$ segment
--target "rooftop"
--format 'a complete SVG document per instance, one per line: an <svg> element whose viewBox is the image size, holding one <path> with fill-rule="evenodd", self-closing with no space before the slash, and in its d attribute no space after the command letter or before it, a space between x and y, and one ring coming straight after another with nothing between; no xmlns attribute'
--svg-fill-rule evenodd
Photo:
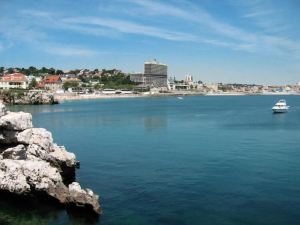
<svg viewBox="0 0 300 225"><path fill-rule="evenodd" d="M51 76L47 76L44 80L45 83L60 83L61 81L61 80L60 76L56 75L49 75Z"/></svg>
<svg viewBox="0 0 300 225"><path fill-rule="evenodd" d="M167 66L167 64L163 64L159 62L155 59L151 61L145 61L144 64L151 64L162 65Z"/></svg>
<svg viewBox="0 0 300 225"><path fill-rule="evenodd" d="M25 82L27 81L27 77L24 74L20 73L14 73L10 74L7 74L2 77L2 81L7 82Z"/></svg>

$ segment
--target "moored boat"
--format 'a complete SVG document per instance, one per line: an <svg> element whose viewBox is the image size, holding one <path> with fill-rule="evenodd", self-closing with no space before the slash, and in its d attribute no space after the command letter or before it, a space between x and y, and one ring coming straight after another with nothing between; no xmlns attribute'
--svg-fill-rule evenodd
<svg viewBox="0 0 300 225"><path fill-rule="evenodd" d="M273 113L283 113L288 112L289 106L287 105L285 100L279 100L272 108Z"/></svg>

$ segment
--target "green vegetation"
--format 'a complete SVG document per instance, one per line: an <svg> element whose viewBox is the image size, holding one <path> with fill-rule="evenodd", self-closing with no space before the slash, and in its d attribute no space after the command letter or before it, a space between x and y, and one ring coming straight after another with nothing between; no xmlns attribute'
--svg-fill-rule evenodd
<svg viewBox="0 0 300 225"><path fill-rule="evenodd" d="M31 66L27 68L14 68L10 67L8 68L0 67L0 73L3 73L5 70L6 69L8 73L12 73L16 71L17 71L26 75L30 75L37 76L44 74L63 74L63 71L61 70L57 70L53 68L49 68L43 67L41 69L37 69L36 67Z"/></svg>
<svg viewBox="0 0 300 225"><path fill-rule="evenodd" d="M10 89L8 90L0 90L0 99L4 102L11 104L14 104L15 100L16 99L24 97L24 96L27 92L27 90L21 89Z"/></svg>
<svg viewBox="0 0 300 225"><path fill-rule="evenodd" d="M33 78L29 84L28 88L31 89L35 88L37 86L37 82L35 78Z"/></svg>
<svg viewBox="0 0 300 225"><path fill-rule="evenodd" d="M68 72L68 74L73 74L73 76L78 78L82 82L72 81L67 81L63 84L63 88L66 90L69 88L76 88L80 87L87 88L93 88L97 90L102 89L108 88L113 89L127 89L132 90L136 88L136 83L132 82L129 75L125 74L120 71L115 69L107 70L104 69L102 70L97 69L91 70L86 69L82 70L76 69ZM11 68L0 67L0 73L7 71L8 73L12 73L17 71L22 73L26 75L40 76L44 76L48 74L52 74L63 75L65 74L62 70L51 68L42 67L41 69L31 66L27 68L15 68L9 67ZM35 88L37 84L36 78L29 83L29 89Z"/></svg>
<svg viewBox="0 0 300 225"><path fill-rule="evenodd" d="M75 81L66 81L63 85L64 90L68 90L68 88L75 88L79 87L79 82Z"/></svg>
<svg viewBox="0 0 300 225"><path fill-rule="evenodd" d="M131 81L129 76L122 73L119 73L119 74L112 76L105 76L101 77L99 81L103 84L103 88L123 89L133 89L136 85L135 83Z"/></svg>

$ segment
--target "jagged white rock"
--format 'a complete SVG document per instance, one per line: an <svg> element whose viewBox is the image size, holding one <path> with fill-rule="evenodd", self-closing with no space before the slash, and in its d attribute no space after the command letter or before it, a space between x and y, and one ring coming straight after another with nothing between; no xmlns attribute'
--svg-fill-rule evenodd
<svg viewBox="0 0 300 225"><path fill-rule="evenodd" d="M17 112L10 112L0 117L0 129L14 130L21 131L30 128L32 128L32 117L30 113L21 112L15 113Z"/></svg>
<svg viewBox="0 0 300 225"><path fill-rule="evenodd" d="M44 128L32 128L32 114L21 112L16 113L12 112L8 112L4 115L0 115L0 191L8 191L20 195L35 194L35 192L41 192L51 196L61 203L81 208L93 209L96 214L100 214L101 210L97 196L91 189L82 189L78 182L70 182L75 174L75 169L78 163L74 154L67 151L63 146L59 146L53 142L52 134Z"/></svg>

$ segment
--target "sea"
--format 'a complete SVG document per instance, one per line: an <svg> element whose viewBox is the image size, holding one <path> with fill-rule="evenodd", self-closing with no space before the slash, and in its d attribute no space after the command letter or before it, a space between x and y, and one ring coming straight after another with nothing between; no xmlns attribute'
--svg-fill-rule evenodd
<svg viewBox="0 0 300 225"><path fill-rule="evenodd" d="M51 206L30 206L25 202L11 202L7 200L0 200L0 225L61 225L65 224L138 225L300 225L300 96L187 96L182 99L175 97L164 97L65 101L58 105L10 106L11 111L24 111L32 113L34 126L45 128L52 132L54 140L57 144L66 146L67 150L75 153L82 166L77 172L77 179L83 188L87 187L99 194L103 215L97 219L88 216L69 213L64 209ZM271 108L276 102L284 97L291 107L289 113L273 114Z"/></svg>

